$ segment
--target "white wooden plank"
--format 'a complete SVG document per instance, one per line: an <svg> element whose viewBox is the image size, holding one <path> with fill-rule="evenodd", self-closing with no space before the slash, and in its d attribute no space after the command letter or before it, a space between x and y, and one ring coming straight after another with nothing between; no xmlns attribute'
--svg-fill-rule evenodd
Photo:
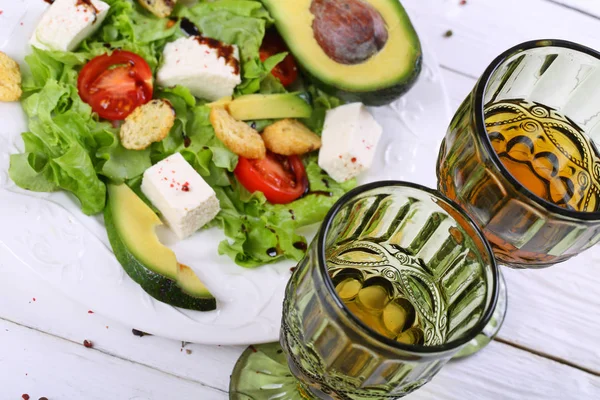
<svg viewBox="0 0 600 400"><path fill-rule="evenodd" d="M411 17L419 21L419 26L423 26L428 31L427 44L433 47L441 64L473 76L478 77L495 57L512 46L528 40L553 38L571 40L600 50L600 36L598 32L598 19L545 0L468 0L464 6L457 0L403 0L402 2L410 13ZM451 37L443 36L449 29L453 32Z"/></svg>
<svg viewBox="0 0 600 400"><path fill-rule="evenodd" d="M452 70L445 68L441 68L442 76L446 85L447 90L450 102L450 107L454 112L466 98L473 88L477 80L469 76L462 75Z"/></svg>
<svg viewBox="0 0 600 400"><path fill-rule="evenodd" d="M142 400L185 399L193 400L202 399L227 399L227 394L222 391L159 372L155 370L104 354L96 350L86 348L82 345L73 343L14 324L0 320L0 363L2 367L2 373L0 377L0 399L20 399L23 394L28 394L32 400L43 396L52 399L78 399L95 400L118 399Z"/></svg>
<svg viewBox="0 0 600 400"><path fill-rule="evenodd" d="M183 349L181 342L153 336L136 337L132 333L133 326L123 326L97 313L90 314L88 308L73 301L47 284L10 254L0 251L0 317L27 326L79 343L86 339L93 341L96 350L125 359L129 359L154 369L176 375L192 381L227 390L229 375L235 361L241 353L243 347L223 347L188 344Z"/></svg>
<svg viewBox="0 0 600 400"><path fill-rule="evenodd" d="M509 292L509 309L505 323L500 335L503 339L574 363L594 371L600 374L600 347L598 343L598 333L600 329L600 298L597 294L600 286L600 275L597 268L600 262L599 249L592 249L596 257L589 263L581 263L577 258L544 270L518 270L504 269Z"/></svg>
<svg viewBox="0 0 600 400"><path fill-rule="evenodd" d="M595 16L600 17L600 3L596 0L545 0L552 2L563 5L587 14Z"/></svg>
<svg viewBox="0 0 600 400"><path fill-rule="evenodd" d="M110 361L111 354L122 359L129 359L138 364L131 367L145 371L143 375L129 374L114 392L104 393L101 387L91 385L90 390L96 390L99 398L126 398L124 394L143 386L148 374L163 375L158 371L185 378L185 382L198 382L226 391L229 383L229 374L242 349L238 347L218 347L189 344L181 351L181 343L157 337L147 336L141 338L133 336L129 327L124 327L98 314L88 314L88 310L48 287L27 269L22 267L10 256L0 254L0 292L3 300L0 304L0 317L37 327L77 343L90 338L94 343L94 353L103 352L95 368L104 370L117 361ZM494 341L484 352L466 360L450 363L431 383L411 396L417 399L441 398L450 400L481 399L566 399L573 390L595 396L600 396L600 378ZM7 337L11 344L4 349L0 347L0 354L13 359L21 357L21 348L31 342L39 343L39 350L26 350L29 357L36 353L45 361L50 348L55 348L55 338L46 339L42 334L23 328L11 331ZM79 374L62 373L60 388L72 386L71 380L79 380ZM79 365L70 359L64 359L62 370L79 370ZM24 366L44 364L44 361L30 358ZM72 343L76 350L88 354L88 349ZM43 380L37 387L45 390L47 381ZM85 384L74 383L80 390L85 390ZM46 391L34 394L51 398ZM82 398L95 398L82 391ZM15 368L16 379L23 370ZM87 374L94 374L84 366L82 370ZM26 331L36 336L31 338L22 332ZM18 385L19 390L32 387ZM220 397L196 397L210 399ZM109 397L114 393L120 396ZM4 336L0 341L5 344ZM192 350L188 355L186 349ZM0 399L3 393L0 388Z"/></svg>
<svg viewBox="0 0 600 400"><path fill-rule="evenodd" d="M44 396L51 399L116 399L159 400L171 398L184 399L227 399L226 392L208 387L104 354L100 352L11 323L0 321L0 362L11 367L3 371L0 388L2 398L17 398L25 392L33 398ZM541 358L500 343L494 342L483 352L467 360L449 363L430 383L410 396L415 399L442 398L448 400L508 399L553 400L565 399L575 393L582 398L597 398L600 394L600 378L546 359Z"/></svg>
<svg viewBox="0 0 600 400"><path fill-rule="evenodd" d="M539 400L596 399L600 398L600 377L591 375L547 359L535 356L498 342L492 342L484 351L466 359L449 363L430 383L408 398L427 400L435 399L454 400L472 399L477 400Z"/></svg>

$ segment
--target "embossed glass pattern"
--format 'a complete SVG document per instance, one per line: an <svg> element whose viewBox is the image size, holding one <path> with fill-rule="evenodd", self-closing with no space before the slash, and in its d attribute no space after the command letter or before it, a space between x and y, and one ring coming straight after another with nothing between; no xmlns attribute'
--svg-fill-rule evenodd
<svg viewBox="0 0 600 400"><path fill-rule="evenodd" d="M573 43L556 40L544 40L521 44L500 55L489 67L456 113L441 147L437 168L439 188L444 194L458 203L483 230L500 262L514 268L542 268L564 261L596 244L600 239L600 215L598 204L600 196L600 156L596 147L600 134L600 54L590 49ZM548 164L547 171L534 169L526 182L504 163L509 155L514 162Z"/></svg>
<svg viewBox="0 0 600 400"><path fill-rule="evenodd" d="M392 399L404 396L429 381L462 346L477 335L489 320L497 299L497 269L489 246L476 226L454 205L434 192L417 185L397 182L382 182L364 186L351 192L341 199L327 217L304 259L300 262L287 287L283 314L281 340L291 371L298 379L304 393L323 399ZM375 286L386 288L392 306L412 303L417 314L405 327L385 327L387 333L395 329L395 334L386 335L376 332L350 311L334 287L349 276L363 288ZM403 332L419 328L423 333L421 344L405 344Z"/></svg>

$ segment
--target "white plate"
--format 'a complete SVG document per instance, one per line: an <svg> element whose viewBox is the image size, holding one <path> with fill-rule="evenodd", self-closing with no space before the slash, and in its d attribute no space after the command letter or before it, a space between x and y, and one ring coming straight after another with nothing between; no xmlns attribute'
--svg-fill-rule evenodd
<svg viewBox="0 0 600 400"><path fill-rule="evenodd" d="M179 261L192 267L218 299L218 309L212 312L200 312L178 309L154 300L126 275L112 253L101 217L88 217L82 214L74 198L63 192L49 194L27 192L15 186L8 176L9 155L22 149L20 134L27 129L24 114L18 103L1 103L0 108L0 209L0 243L53 286L97 312L140 330L173 339L206 344L249 344L278 340L283 295L293 262L282 262L253 269L245 269L235 265L229 258L217 255L217 245L225 237L219 229L205 230L182 242L166 242L175 252ZM385 129L373 168L360 179L360 183L388 179L408 180L435 187L434 170L439 144L449 122L449 106L437 62L424 42L424 67L418 82L410 92L393 105L371 110ZM42 0L1 0L0 49L23 65L28 50L27 41L46 5ZM314 230L306 230L311 237Z"/></svg>

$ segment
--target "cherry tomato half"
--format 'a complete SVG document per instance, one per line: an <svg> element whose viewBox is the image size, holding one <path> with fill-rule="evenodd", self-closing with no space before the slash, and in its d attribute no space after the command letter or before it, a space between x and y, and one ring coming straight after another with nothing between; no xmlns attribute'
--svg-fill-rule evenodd
<svg viewBox="0 0 600 400"><path fill-rule="evenodd" d="M260 58L263 62L271 56L283 52L290 52L280 35L274 30L269 30L266 34L259 52ZM288 54L283 61L276 65L271 72L285 86L289 86L297 79L298 73L297 65L294 58L291 54Z"/></svg>
<svg viewBox="0 0 600 400"><path fill-rule="evenodd" d="M132 52L117 50L110 55L106 54L93 58L81 70L78 79L78 91L82 100L90 105L94 111L102 118L112 120L123 120L137 107L151 100L153 91L152 72L148 64L143 58Z"/></svg>
<svg viewBox="0 0 600 400"><path fill-rule="evenodd" d="M234 173L239 182L250 192L261 191L270 203L274 204L287 204L297 199L303 195L308 187L308 180L304 166L301 160L298 156L283 156L268 152L264 159L249 159L240 157Z"/></svg>

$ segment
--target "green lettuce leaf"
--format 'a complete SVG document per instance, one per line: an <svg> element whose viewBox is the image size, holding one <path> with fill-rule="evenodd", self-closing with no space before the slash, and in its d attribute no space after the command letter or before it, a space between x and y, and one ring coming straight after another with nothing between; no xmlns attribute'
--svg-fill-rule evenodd
<svg viewBox="0 0 600 400"><path fill-rule="evenodd" d="M61 189L71 192L79 199L84 214L101 213L105 206L106 190L102 177L115 182L121 182L139 175L151 165L149 151L139 152L124 149L118 141L118 130L105 122L99 122L92 113L91 107L80 99L76 85L78 73L75 69L89 57L84 53L67 53L34 49L26 59L30 69L25 79L26 93L22 106L28 118L29 132L24 133L25 154L12 156L8 174L18 186L33 191L51 191Z"/></svg>
<svg viewBox="0 0 600 400"><path fill-rule="evenodd" d="M343 104L342 100L334 96L329 95L313 85L309 86L307 91L310 95L313 106L313 111L310 117L301 120L306 126L314 132L320 135L322 132L323 127L327 110L337 107Z"/></svg>
<svg viewBox="0 0 600 400"><path fill-rule="evenodd" d="M118 128L107 122L101 122L88 105L78 95L77 80L80 69L90 59L118 48L134 52L147 60L154 74L161 62L163 48L169 42L185 36L178 23L184 16L196 24L204 36L237 45L240 51L242 82L236 89L235 96L252 93L283 93L287 91L270 72L287 54L279 53L261 62L258 52L266 30L274 21L259 1L235 0L200 1L192 6L176 5L171 20L156 18L133 0L105 0L111 8L101 28L74 52L46 51L35 49L25 58L29 68L24 70L22 104L28 119L28 131L22 134L25 147L23 154L11 155L9 174L16 184L28 190L46 192L65 190L71 193L80 201L82 210L85 214L97 214L105 208L106 182L125 182L158 213L140 191L141 176L148 167L179 151L216 192L222 209L211 225L222 227L227 238L221 242L218 251L245 267L253 267L285 258L297 260L303 256L305 239L296 232L299 228L321 221L329 209L340 196L355 185L354 181L338 184L327 176L318 166L316 153L304 158L312 193L286 205L271 205L261 193L250 193L238 183L233 173L239 159L216 137L209 120L210 109L202 99L197 99L184 87L163 88L155 87L154 97L169 100L176 112L175 124L165 139L142 151L127 150L120 145ZM339 105L341 101L310 86L308 92L315 109L312 116L302 121L317 134L321 132L326 110ZM260 131L273 120L247 122Z"/></svg>
<svg viewBox="0 0 600 400"><path fill-rule="evenodd" d="M268 203L262 193L251 194L235 181L230 187L218 188L217 193L222 210L213 222L221 227L229 239L222 241L219 246L219 253L227 255L239 265L245 267L255 267L284 258L299 260L305 255L304 246L299 243L306 244L306 239L296 233L299 228L322 221L326 214L336 201L346 192L356 186L356 180L351 180L340 184L325 175L318 165L316 155L311 155L304 160L309 181L310 191L306 196L286 205L275 205Z"/></svg>

